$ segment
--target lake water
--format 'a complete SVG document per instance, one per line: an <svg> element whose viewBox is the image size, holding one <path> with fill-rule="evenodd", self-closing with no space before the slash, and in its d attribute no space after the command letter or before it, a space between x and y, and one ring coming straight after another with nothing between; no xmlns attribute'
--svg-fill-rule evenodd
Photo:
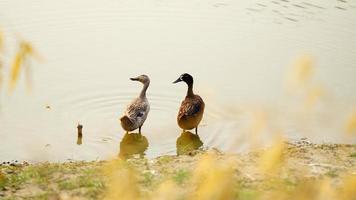
<svg viewBox="0 0 356 200"><path fill-rule="evenodd" d="M188 72L195 77L194 91L206 101L206 112L199 130L200 139L204 146L228 152L245 151L255 137L266 142L274 133L283 132L290 139L307 137L316 142L340 142L355 143L356 139L343 133L344 124L356 104L356 0L339 1L259 0L231 1L199 0L152 0L56 1L40 0L36 1L2 0L0 4L0 27L5 37L4 72L5 84L0 92L0 161L16 160L39 161L88 160L112 158L118 156L125 135L118 120L128 103L139 94L142 85L128 79L141 74L148 74L152 80L148 92L148 98L151 104L151 111L142 129L144 137L140 146L148 157L177 153L176 143L182 132L175 122L178 108L186 93L186 84L172 84L182 73ZM286 92L286 76L297 58L304 55L310 56L315 62L314 84L321 85L327 92L316 106L304 111L300 96ZM32 90L28 93L23 73L13 94L7 92L8 70L15 52L17 38L24 38L32 43L43 58L43 62L31 61ZM77 123L83 124L82 145L77 145ZM136 140L127 138L127 143L134 146Z"/></svg>

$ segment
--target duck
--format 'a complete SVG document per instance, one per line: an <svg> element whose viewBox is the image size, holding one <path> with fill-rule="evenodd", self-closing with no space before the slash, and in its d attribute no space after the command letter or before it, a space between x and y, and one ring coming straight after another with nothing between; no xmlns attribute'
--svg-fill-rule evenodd
<svg viewBox="0 0 356 200"><path fill-rule="evenodd" d="M124 130L128 133L137 129L139 129L139 134L141 134L141 129L147 117L150 110L150 105L146 96L146 92L148 88L150 83L150 78L146 75L141 75L135 78L130 78L130 80L135 81L141 82L143 85L143 87L138 97L134 99L133 100L127 107L123 115L120 119L121 125Z"/></svg>
<svg viewBox="0 0 356 200"><path fill-rule="evenodd" d="M198 126L201 121L203 117L204 112L205 104L202 98L198 95L193 93L193 78L190 74L186 73L184 73L175 81L172 83L184 82L187 84L188 88L185 99L183 100L179 109L178 115L177 118L177 122L180 128L182 128L184 133L186 130L190 130L195 128L195 134L198 134Z"/></svg>

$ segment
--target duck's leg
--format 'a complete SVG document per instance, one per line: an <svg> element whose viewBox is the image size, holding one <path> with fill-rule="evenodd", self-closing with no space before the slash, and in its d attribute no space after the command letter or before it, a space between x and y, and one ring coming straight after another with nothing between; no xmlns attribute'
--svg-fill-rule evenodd
<svg viewBox="0 0 356 200"><path fill-rule="evenodd" d="M139 133L141 136L141 127L143 126L140 126L139 129Z"/></svg>
<svg viewBox="0 0 356 200"><path fill-rule="evenodd" d="M195 129L195 134L198 135L198 125Z"/></svg>

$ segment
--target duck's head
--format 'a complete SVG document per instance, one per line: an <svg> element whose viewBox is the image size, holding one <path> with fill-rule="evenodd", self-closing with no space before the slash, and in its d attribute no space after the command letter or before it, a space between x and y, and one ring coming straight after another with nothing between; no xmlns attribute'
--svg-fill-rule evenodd
<svg viewBox="0 0 356 200"><path fill-rule="evenodd" d="M172 83L177 83L182 81L188 84L188 85L192 85L193 83L193 78L190 74L186 73L183 74L175 81Z"/></svg>
<svg viewBox="0 0 356 200"><path fill-rule="evenodd" d="M138 81L144 84L148 84L150 81L149 77L146 75L141 75L135 78L130 78L130 80L134 81Z"/></svg>

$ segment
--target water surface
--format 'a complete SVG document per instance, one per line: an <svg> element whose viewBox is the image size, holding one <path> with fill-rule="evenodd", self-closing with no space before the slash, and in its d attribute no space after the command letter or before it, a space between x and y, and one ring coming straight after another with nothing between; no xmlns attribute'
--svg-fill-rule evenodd
<svg viewBox="0 0 356 200"><path fill-rule="evenodd" d="M33 62L31 66L33 88L31 93L27 93L23 76L12 95L1 90L0 135L0 160L59 161L70 159L81 160L106 159L118 156L125 134L119 125L118 120L126 106L138 94L142 87L139 83L130 81L130 77L146 73L151 79L148 97L151 104L151 111L143 129L143 134L149 144L144 154L149 157L177 153L176 143L182 132L176 124L176 114L186 91L185 84L171 84L181 73L190 72L195 78L194 90L206 101L206 112L200 128L200 138L206 147L215 147L225 151L241 151L249 146L255 128L261 126L263 130L258 138L271 138L272 133L282 131L290 138L308 137L317 142L355 142L355 138L344 137L342 126L356 100L355 68L356 62L356 1L300 1L294 0L213 1L197 0L169 1L153 0L143 1L45 1L27 2L16 0L1 0L0 5L0 26L4 30L6 39L5 66L9 66L16 48L16 38L22 37L31 42L45 59L42 63ZM310 55L315 61L315 79L325 87L329 92L324 104L311 113L299 113L298 100L285 94L285 76L293 63L300 55ZM83 124L82 145L77 145L77 123Z"/></svg>

